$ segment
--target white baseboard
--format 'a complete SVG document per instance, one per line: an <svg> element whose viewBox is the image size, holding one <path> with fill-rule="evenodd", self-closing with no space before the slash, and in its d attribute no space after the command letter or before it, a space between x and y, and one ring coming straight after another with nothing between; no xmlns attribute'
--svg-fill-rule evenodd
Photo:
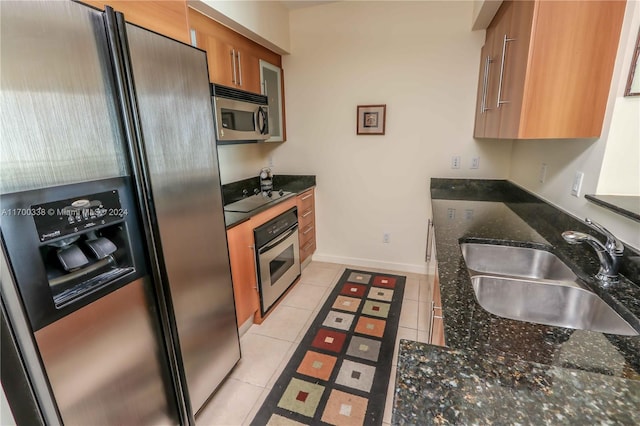
<svg viewBox="0 0 640 426"><path fill-rule="evenodd" d="M370 259L355 258L338 256L316 253L312 255L314 261L333 263L363 267L367 267L394 271L405 272L420 274L427 274L435 272L435 261L425 264L420 265L381 261Z"/></svg>

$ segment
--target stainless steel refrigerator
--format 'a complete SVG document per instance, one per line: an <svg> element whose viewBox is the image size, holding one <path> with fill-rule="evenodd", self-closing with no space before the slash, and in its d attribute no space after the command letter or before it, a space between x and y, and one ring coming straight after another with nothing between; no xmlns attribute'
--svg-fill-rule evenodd
<svg viewBox="0 0 640 426"><path fill-rule="evenodd" d="M18 378L2 375L2 384L15 414L25 410L32 421L48 424L192 424L205 403L240 358L240 354L224 220L206 56L203 51L130 24L125 17L109 8L105 13L71 1L1 1L0 6L1 54L0 227L2 233L1 282L3 362L11 355L11 370Z"/></svg>

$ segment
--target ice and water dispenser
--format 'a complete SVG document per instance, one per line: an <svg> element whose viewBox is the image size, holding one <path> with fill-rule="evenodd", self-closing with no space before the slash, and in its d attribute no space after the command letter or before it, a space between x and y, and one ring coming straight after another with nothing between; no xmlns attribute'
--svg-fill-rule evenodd
<svg viewBox="0 0 640 426"><path fill-rule="evenodd" d="M74 299L134 270L129 253L128 237L124 219L125 212L120 202L119 192L115 190L105 192L86 195L32 206L34 222L41 245L39 250L43 261L55 306L59 308Z"/></svg>
<svg viewBox="0 0 640 426"><path fill-rule="evenodd" d="M129 186L124 178L113 179L2 195L2 234L18 286L34 329L40 328L110 291L142 275L145 271L138 223Z"/></svg>

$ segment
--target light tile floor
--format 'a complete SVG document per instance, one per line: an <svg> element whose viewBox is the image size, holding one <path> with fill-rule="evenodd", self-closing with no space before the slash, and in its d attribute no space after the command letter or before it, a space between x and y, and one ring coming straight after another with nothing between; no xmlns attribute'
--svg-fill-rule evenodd
<svg viewBox="0 0 640 426"><path fill-rule="evenodd" d="M250 423L283 370L345 268L376 271L407 276L393 363L383 419L383 425L389 425L391 420L399 338L426 342L428 331L433 277L424 275L329 263L311 262L304 270L299 282L261 325L252 325L240 339L242 358L213 397L195 419L198 426L238 426Z"/></svg>

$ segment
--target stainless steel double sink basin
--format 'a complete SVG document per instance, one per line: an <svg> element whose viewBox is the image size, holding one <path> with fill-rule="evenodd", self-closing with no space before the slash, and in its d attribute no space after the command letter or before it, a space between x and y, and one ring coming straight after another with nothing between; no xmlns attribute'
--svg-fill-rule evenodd
<svg viewBox="0 0 640 426"><path fill-rule="evenodd" d="M532 248L474 243L461 243L463 257L470 275L474 292L478 302L485 310L495 315L506 318L548 325L601 332L611 334L634 336L640 334L632 327L614 310L593 292L580 284L580 280L572 270L556 256L548 251Z"/></svg>

